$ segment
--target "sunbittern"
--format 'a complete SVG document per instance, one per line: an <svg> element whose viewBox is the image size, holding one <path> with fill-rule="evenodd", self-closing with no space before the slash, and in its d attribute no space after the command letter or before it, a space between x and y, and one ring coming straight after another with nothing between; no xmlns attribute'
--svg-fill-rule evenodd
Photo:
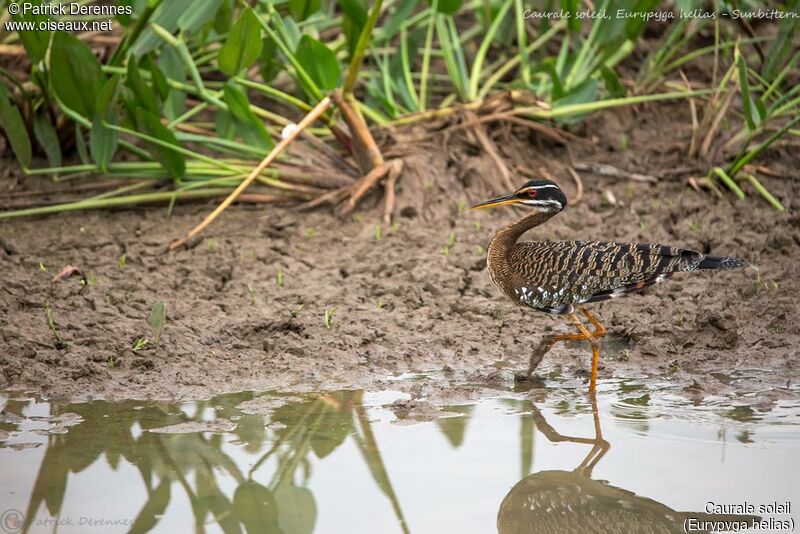
<svg viewBox="0 0 800 534"><path fill-rule="evenodd" d="M600 339L607 333L602 324L583 306L576 307L595 329L590 332L575 313L576 305L597 302L639 291L664 280L674 273L704 269L727 269L745 266L746 262L738 258L707 256L699 252L656 244L612 243L589 241L538 241L516 242L527 231L542 224L565 208L568 201L559 186L550 180L530 180L513 193L475 205L473 210L518 203L535 209L532 213L500 229L492 238L487 249L487 266L493 282L514 302L548 313L567 316L580 333L555 335L545 339L530 357L528 374L529 378L546 352L558 341L585 340L591 344L593 355L590 390L595 390L600 349Z"/></svg>

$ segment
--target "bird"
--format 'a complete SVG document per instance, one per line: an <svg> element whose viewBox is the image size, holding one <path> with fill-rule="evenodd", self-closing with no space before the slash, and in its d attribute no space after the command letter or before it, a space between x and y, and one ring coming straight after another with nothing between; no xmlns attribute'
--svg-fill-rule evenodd
<svg viewBox="0 0 800 534"><path fill-rule="evenodd" d="M547 179L534 179L527 182L511 194L488 200L472 206L472 211L509 205L523 206L532 209L531 213L497 231L491 239L486 250L487 269L495 285L516 304L547 313L566 317L577 329L578 333L553 335L545 338L531 354L527 376L529 380L546 352L558 341L588 341L592 350L592 364L589 391L595 391L600 353L600 340L608 332L601 323L584 305L632 294L665 280L677 272L737 268L746 266L748 262L735 257L711 256L695 251L659 244L586 241L519 241L520 237L529 230L543 224L566 208L568 198L556 183ZM592 328L591 332L583 323L576 312L580 312Z"/></svg>
<svg viewBox="0 0 800 534"><path fill-rule="evenodd" d="M590 395L593 410L595 434L594 439L563 435L550 425L536 406L531 406L531 414L536 428L553 444L564 442L593 446L578 467L572 470L543 470L528 475L512 487L501 503L497 516L497 529L499 534L522 534L575 532L580 533L611 534L649 533L674 534L686 532L685 526L690 525L698 532L708 532L721 524L734 525L740 530L751 528L762 517L751 515L717 514L695 511L678 511L665 504L601 480L592 478L592 471L610 449L612 445L603 438L595 395ZM647 473L640 473L646 479Z"/></svg>

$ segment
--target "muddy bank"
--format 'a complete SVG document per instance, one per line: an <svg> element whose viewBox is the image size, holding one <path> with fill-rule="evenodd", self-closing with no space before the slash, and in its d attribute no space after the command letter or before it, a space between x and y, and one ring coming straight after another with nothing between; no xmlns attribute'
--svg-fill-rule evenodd
<svg viewBox="0 0 800 534"><path fill-rule="evenodd" d="M79 213L0 223L0 386L74 398L188 398L248 388L298 390L326 387L383 387L392 375L436 369L441 379L414 386L427 394L439 390L513 386L513 371L525 367L529 353L544 333L570 330L562 321L508 303L488 279L483 251L494 229L521 213L511 209L474 214L463 207L492 193L483 177L496 172L490 159L460 134L418 141L420 132L398 132L407 167L399 183L396 225L379 229L381 209L377 195L352 217L339 220L327 212L299 213L289 208L233 207L190 248L167 255L166 246L207 214L212 204L179 205L168 220L165 208ZM800 157L786 148L770 149L760 160L782 177L764 178L764 183L788 208L779 214L756 195L740 203L690 191L685 182L692 166L684 157L690 122L685 104L610 113L589 120L580 132L595 143L572 146L574 160L608 163L624 169L659 176L658 184L627 182L583 172L585 198L526 237L664 242L710 253L742 256L759 269L679 275L645 293L593 306L612 334L607 343L599 377L638 377L671 382L693 396L749 393L762 400L796 396L800 379L800 286L800 189L796 176ZM511 168L547 169L571 195L575 186L563 167L569 156L565 147L515 128L498 143ZM538 373L585 379L591 355L586 346L557 346L543 361ZM159 343L132 350L141 337L154 338L146 319L156 301L165 301L168 321ZM8 171L0 181L0 191L37 186ZM55 274L69 263L85 274L52 284ZM63 346L57 349L45 309L48 304ZM627 150L619 147L620 132L626 132ZM325 310L333 310L331 324L325 325Z"/></svg>

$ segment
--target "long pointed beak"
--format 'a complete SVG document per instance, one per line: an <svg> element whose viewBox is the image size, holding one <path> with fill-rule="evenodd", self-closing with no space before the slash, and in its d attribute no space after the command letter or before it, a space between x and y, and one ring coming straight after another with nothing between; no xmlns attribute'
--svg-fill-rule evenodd
<svg viewBox="0 0 800 534"><path fill-rule="evenodd" d="M483 209L505 205L513 204L519 201L513 194L504 196L495 198L472 206L470 210L476 210Z"/></svg>

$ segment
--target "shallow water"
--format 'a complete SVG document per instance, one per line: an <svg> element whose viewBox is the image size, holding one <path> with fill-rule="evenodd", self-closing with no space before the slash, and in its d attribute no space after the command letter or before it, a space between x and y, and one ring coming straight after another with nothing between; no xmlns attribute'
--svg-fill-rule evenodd
<svg viewBox="0 0 800 534"><path fill-rule="evenodd" d="M396 392L332 391L307 395L243 392L190 403L95 402L63 405L31 398L0 396L0 532L186 532L379 533L596 532L684 532L684 526L706 526L713 519L753 521L752 517L703 515L711 505L751 505L772 532L797 526L800 508L800 404L784 402L765 413L728 399L710 399L694 405L668 389L620 381L603 381L595 403L583 392L563 387L529 393L498 392L498 397L438 408L446 414L438 418L434 406L407 401L408 395Z"/></svg>

